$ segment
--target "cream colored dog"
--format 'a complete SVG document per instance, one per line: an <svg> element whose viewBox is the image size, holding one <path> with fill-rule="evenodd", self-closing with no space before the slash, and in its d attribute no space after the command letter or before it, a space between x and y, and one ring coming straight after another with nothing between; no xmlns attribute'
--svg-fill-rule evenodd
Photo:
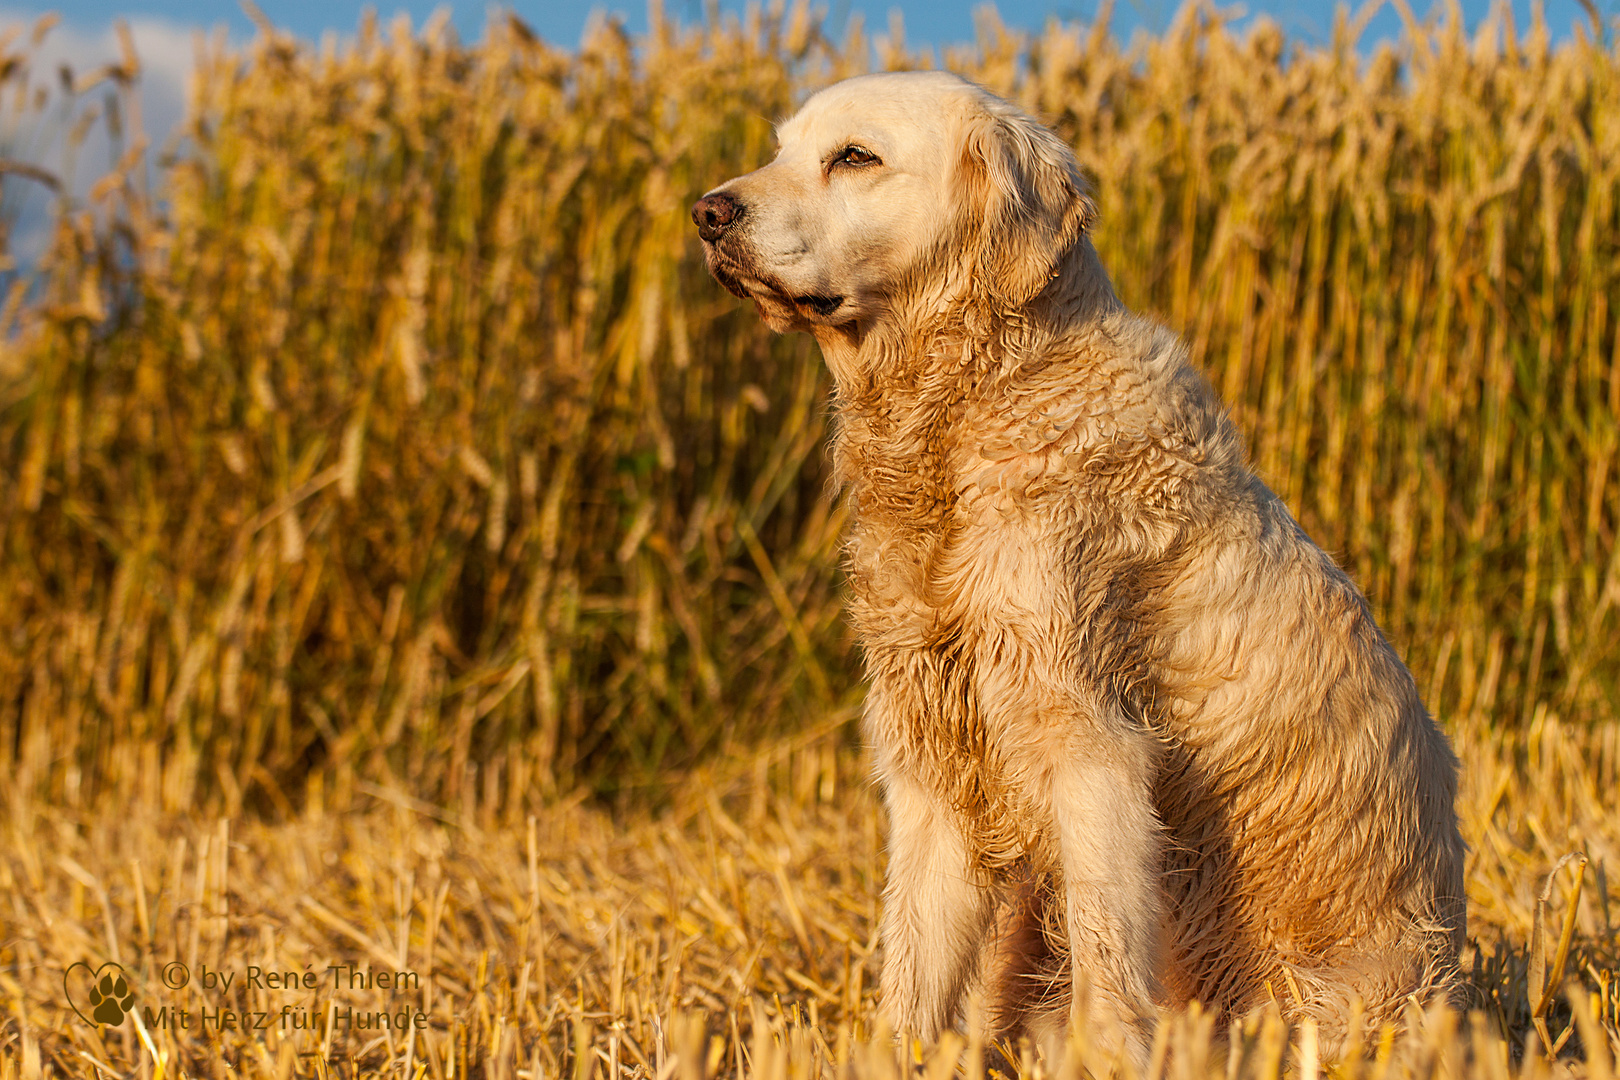
<svg viewBox="0 0 1620 1080"><path fill-rule="evenodd" d="M852 609L871 680L864 721L891 818L881 997L891 1024L927 1040L958 1020L965 993L982 985L997 1033L1058 1039L1083 986L1097 1031L1143 1061L1157 1015L1196 999L1232 1017L1274 999L1292 1016L1314 1016L1328 1039L1344 1036L1358 999L1376 1023L1411 998L1450 993L1464 931L1463 848L1453 812L1456 760L1360 593L1248 467L1240 435L1173 333L1122 308L1087 236L1096 212L1072 153L1054 135L994 95L946 73L857 77L820 92L779 129L781 151L771 164L716 188L692 208L713 274L779 330L814 334L835 379L834 469L855 511L847 547Z"/></svg>

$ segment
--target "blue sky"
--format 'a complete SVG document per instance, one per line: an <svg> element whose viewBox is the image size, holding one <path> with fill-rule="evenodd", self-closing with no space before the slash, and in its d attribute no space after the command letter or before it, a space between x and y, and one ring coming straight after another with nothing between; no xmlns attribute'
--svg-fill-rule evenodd
<svg viewBox="0 0 1620 1080"><path fill-rule="evenodd" d="M237 39L251 35L252 25L236 3L223 0L67 0L51 5L5 5L0 17L26 17L48 10L59 11L70 26L89 33L119 17L143 17L183 27L224 25ZM919 43L967 40L973 36L973 0L823 0L830 24L839 24L849 10L861 10L869 27L883 28L893 7L904 13L909 39ZM545 38L564 47L577 43L589 13L600 6L623 15L633 30L645 28L645 2L618 0L518 0L513 8ZM260 6L275 24L313 41L330 29L344 34L355 29L363 6L359 0L260 0ZM1250 14L1265 12L1277 20L1289 34L1320 42L1332 30L1333 0L1249 0L1244 6ZM439 6L450 7L453 24L467 41L480 37L489 9L481 0L457 0L443 5L435 0L383 0L375 6L383 17L406 10L419 25ZM1037 28L1051 17L1089 20L1096 15L1098 0L1004 0L998 7L1010 25ZM1117 0L1115 24L1127 33L1137 27L1161 31L1176 11L1176 0ZM1547 18L1557 36L1567 35L1572 23L1586 18L1577 0L1546 0ZM1387 4L1369 29L1369 39L1398 35L1401 21ZM689 22L702 18L703 0L666 0L666 11ZM1487 14L1491 0L1461 0L1462 13L1472 26ZM1521 27L1529 22L1531 5L1527 0L1511 0ZM1598 0L1599 9L1612 18L1620 11L1620 0ZM722 9L741 10L738 0L723 0ZM1420 16L1425 13L1425 0L1412 0Z"/></svg>

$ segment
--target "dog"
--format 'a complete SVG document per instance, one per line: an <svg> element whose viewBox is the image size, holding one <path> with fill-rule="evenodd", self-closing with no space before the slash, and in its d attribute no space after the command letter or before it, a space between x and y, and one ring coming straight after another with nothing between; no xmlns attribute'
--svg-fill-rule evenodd
<svg viewBox="0 0 1620 1080"><path fill-rule="evenodd" d="M1240 434L1174 333L1122 306L1091 242L1097 207L1071 149L1007 101L950 73L862 75L822 90L779 127L776 159L707 193L691 209L712 275L778 331L814 334L833 378L832 469L853 511L846 547L850 611L870 681L862 719L889 820L879 999L890 1028L928 1042L963 1019L964 999L978 994L993 1037L1029 1037L1052 1052L1074 1019L1143 1065L1158 1018L1195 1000L1231 1020L1274 1001L1289 1019L1314 1019L1327 1046L1399 1014L1408 1001L1455 997L1466 917L1455 756L1358 589L1251 470Z"/></svg>

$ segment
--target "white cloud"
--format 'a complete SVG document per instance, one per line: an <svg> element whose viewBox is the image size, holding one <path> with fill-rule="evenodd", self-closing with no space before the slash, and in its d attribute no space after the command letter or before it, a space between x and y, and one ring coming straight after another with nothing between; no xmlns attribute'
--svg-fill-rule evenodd
<svg viewBox="0 0 1620 1080"><path fill-rule="evenodd" d="M64 22L52 27L38 46L29 46L39 15L0 6L0 34L11 37L6 53L25 55L32 86L49 91L50 103L43 111L20 115L9 87L0 106L0 155L41 168L60 178L70 198L83 202L91 187L117 163L105 116L107 98L116 89L109 80L71 98L64 93L58 71L64 64L80 81L104 65L120 63L122 51L114 23L92 25ZM202 29L144 15L126 19L141 70L136 85L140 127L148 141L148 177L155 180L159 153L178 134L187 106L187 90L201 42ZM5 179L3 211L11 221L11 255L24 265L36 260L45 242L53 195L37 181L14 176ZM71 131L90 108L102 114L79 147L70 146ZM131 117L124 117L123 147L131 146Z"/></svg>

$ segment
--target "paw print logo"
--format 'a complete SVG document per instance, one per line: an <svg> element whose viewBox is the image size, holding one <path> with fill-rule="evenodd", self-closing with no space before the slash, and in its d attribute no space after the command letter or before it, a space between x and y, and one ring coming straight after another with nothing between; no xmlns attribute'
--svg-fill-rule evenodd
<svg viewBox="0 0 1620 1080"><path fill-rule="evenodd" d="M87 963L80 961L70 966L64 973L64 990L70 1006L89 1025L119 1026L134 1007L135 995L123 968L117 963L109 962L92 971ZM89 1009L89 1016L80 1006L82 1002ZM76 974L81 967L84 973Z"/></svg>
<svg viewBox="0 0 1620 1080"><path fill-rule="evenodd" d="M121 972L116 975L110 972L103 975L90 992L89 1000L94 1010L92 1014L97 1022L110 1025L120 1024L133 1006L134 996Z"/></svg>

